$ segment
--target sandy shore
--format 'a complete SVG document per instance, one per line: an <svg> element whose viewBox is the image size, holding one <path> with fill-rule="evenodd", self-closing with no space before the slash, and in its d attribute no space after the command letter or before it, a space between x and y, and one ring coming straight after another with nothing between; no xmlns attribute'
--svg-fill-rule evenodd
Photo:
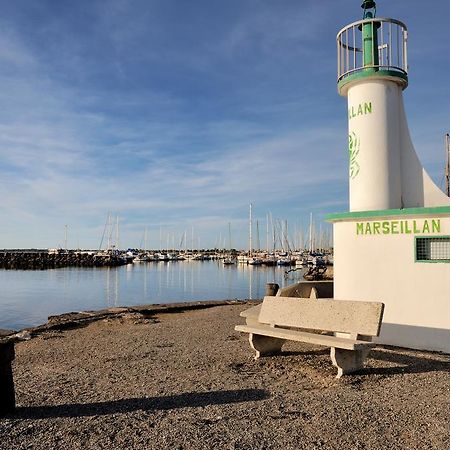
<svg viewBox="0 0 450 450"><path fill-rule="evenodd" d="M76 329L48 330L28 341L16 343L16 358L13 365L18 408L15 414L0 419L0 449L365 449L450 449L450 355L383 347L373 349L364 372L336 380L328 349L297 343L287 343L282 355L254 361L247 337L234 331L234 325L243 322L238 313L249 306L243 304L229 304L206 309L166 312L162 310L144 317L138 313L102 319Z"/></svg>

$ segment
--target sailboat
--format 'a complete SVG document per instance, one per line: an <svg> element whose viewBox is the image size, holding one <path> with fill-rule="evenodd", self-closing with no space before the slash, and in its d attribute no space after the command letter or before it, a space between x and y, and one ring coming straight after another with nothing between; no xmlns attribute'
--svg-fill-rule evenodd
<svg viewBox="0 0 450 450"><path fill-rule="evenodd" d="M229 256L223 259L223 265L234 265L236 262L237 261L230 256Z"/></svg>
<svg viewBox="0 0 450 450"><path fill-rule="evenodd" d="M147 227L145 227L144 236L144 250L139 252L137 256L135 256L134 261L135 262L139 263L140 262L148 262L151 260L146 249L147 247Z"/></svg>
<svg viewBox="0 0 450 450"><path fill-rule="evenodd" d="M223 259L223 264L226 265L232 265L236 263L236 262L235 258L232 257L231 252L231 247L232 249L231 242L231 223L228 223L229 233L229 252L228 256Z"/></svg>
<svg viewBox="0 0 450 450"><path fill-rule="evenodd" d="M263 261L259 258L253 257L253 250L252 229L252 205L250 202L249 213L249 257L247 261L248 265L261 265Z"/></svg>

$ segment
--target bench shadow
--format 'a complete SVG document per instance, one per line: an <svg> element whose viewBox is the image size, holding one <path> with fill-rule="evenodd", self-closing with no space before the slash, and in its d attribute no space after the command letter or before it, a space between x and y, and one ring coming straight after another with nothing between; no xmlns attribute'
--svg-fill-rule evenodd
<svg viewBox="0 0 450 450"><path fill-rule="evenodd" d="M203 407L210 405L218 405L257 401L268 399L271 396L267 390L257 389L243 389L239 390L233 390L202 392L195 392L161 397L135 398L117 400L105 402L67 404L63 405L47 406L18 407L10 417L25 419L33 419L52 418L97 416L108 415L118 413L126 413L140 410L145 411L152 411L169 410L190 407L190 408Z"/></svg>
<svg viewBox="0 0 450 450"><path fill-rule="evenodd" d="M375 349L372 349L367 359L373 359L390 363L396 365L388 367L365 367L353 373L363 375L376 375L391 376L408 373L412 374L416 373L439 372L450 373L450 359L445 360L445 355L433 352L427 352L426 357L422 357L418 354L412 355L413 350L409 349L403 349L387 346L379 346ZM329 355L330 348L321 349L305 351L291 350L284 350L271 356L284 357L294 356L292 357ZM424 354L425 350L420 353Z"/></svg>
<svg viewBox="0 0 450 450"><path fill-rule="evenodd" d="M445 361L442 356L439 357L440 354L428 353L426 358L397 351L394 348L386 347L384 352L382 347L378 349L373 349L369 355L369 359L374 359L391 363L396 364L396 367L380 367L374 368L366 367L363 372L366 374L393 375L409 373L446 372L450 373L450 360ZM404 350L408 351L412 350Z"/></svg>

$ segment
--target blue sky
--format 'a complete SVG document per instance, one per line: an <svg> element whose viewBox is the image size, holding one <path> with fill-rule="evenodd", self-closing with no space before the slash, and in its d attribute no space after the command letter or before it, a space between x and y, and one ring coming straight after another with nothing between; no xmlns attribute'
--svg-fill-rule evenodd
<svg viewBox="0 0 450 450"><path fill-rule="evenodd" d="M234 247L248 247L248 204L253 202L253 215L263 231L268 211L275 219L288 220L291 231L307 225L311 211L318 225L327 213L348 210L346 99L338 96L336 89L336 34L344 25L362 18L358 0L265 0L139 0L19 1L2 3L0 22L0 248L63 246L65 229L68 225L68 247L98 248L109 210L120 217L120 243L125 247L139 246L147 226L149 248L180 241L184 231L202 247L211 247L227 237L230 222ZM444 0L378 1L378 16L402 19L409 28L410 85L404 95L412 138L423 164L437 184L442 186L444 158L443 135L450 130L450 41L447 36L450 2Z"/></svg>

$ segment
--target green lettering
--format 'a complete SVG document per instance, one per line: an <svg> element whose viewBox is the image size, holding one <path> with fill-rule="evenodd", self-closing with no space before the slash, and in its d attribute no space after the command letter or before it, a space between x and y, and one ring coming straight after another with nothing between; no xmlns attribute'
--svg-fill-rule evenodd
<svg viewBox="0 0 450 450"><path fill-rule="evenodd" d="M394 234L399 234L398 227L398 221L392 221L391 224L391 233Z"/></svg>
<svg viewBox="0 0 450 450"><path fill-rule="evenodd" d="M420 234L421 232L421 230L417 228L417 225L416 220L413 220L413 230L414 234Z"/></svg>
<svg viewBox="0 0 450 450"><path fill-rule="evenodd" d="M430 229L429 224L427 220L424 220L423 229L423 233L430 233Z"/></svg>
<svg viewBox="0 0 450 450"><path fill-rule="evenodd" d="M385 221L386 222L382 222L382 226L383 234L389 234L390 232L389 222Z"/></svg>
<svg viewBox="0 0 450 450"><path fill-rule="evenodd" d="M364 102L362 105L362 103L356 106L352 106L348 108L348 114L349 120L358 116L372 113L372 103L370 102Z"/></svg>
<svg viewBox="0 0 450 450"><path fill-rule="evenodd" d="M404 221L400 221L400 233L403 234L404 234Z"/></svg>
<svg viewBox="0 0 450 450"><path fill-rule="evenodd" d="M362 234L364 234L364 224L362 223L356 223L356 231L357 235Z"/></svg>
<svg viewBox="0 0 450 450"><path fill-rule="evenodd" d="M408 221L405 221L405 233L407 234L411 234L411 228L410 230Z"/></svg>
<svg viewBox="0 0 450 450"><path fill-rule="evenodd" d="M367 222L365 228L365 234L372 234L371 226L370 222Z"/></svg>
<svg viewBox="0 0 450 450"><path fill-rule="evenodd" d="M380 234L380 230L381 224L380 222L374 222L373 225L373 234Z"/></svg>
<svg viewBox="0 0 450 450"><path fill-rule="evenodd" d="M436 219L438 220L432 220L432 232L440 232L440 219Z"/></svg>

